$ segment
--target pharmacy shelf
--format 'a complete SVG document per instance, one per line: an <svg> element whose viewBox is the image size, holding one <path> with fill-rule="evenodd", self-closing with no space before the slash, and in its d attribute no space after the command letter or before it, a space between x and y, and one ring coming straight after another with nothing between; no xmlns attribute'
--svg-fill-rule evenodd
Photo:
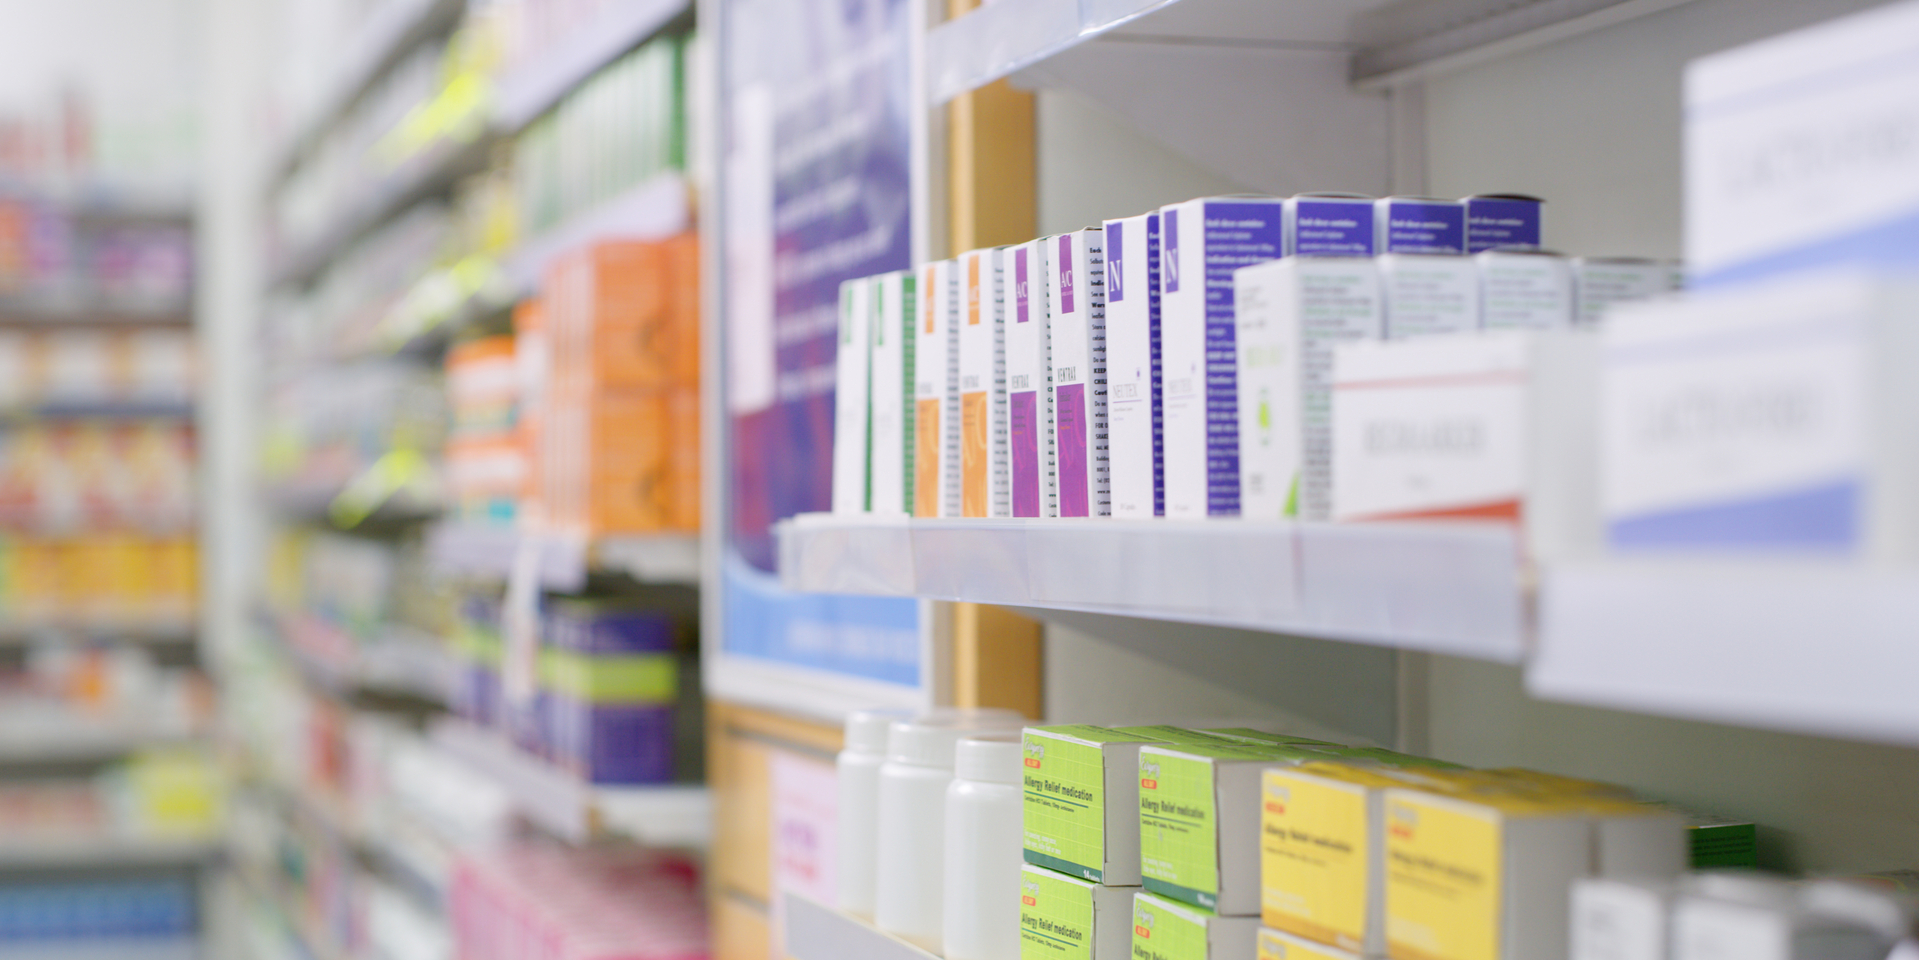
<svg viewBox="0 0 1919 960"><path fill-rule="evenodd" d="M122 643L156 646L190 644L197 640L197 625L194 621L163 618L150 618L145 620L113 622L72 619L22 620L0 620L0 647L14 647L44 643L95 642Z"/></svg>
<svg viewBox="0 0 1919 960"><path fill-rule="evenodd" d="M783 892L784 954L796 960L937 960L936 955L874 927L870 923L843 913L800 894Z"/></svg>
<svg viewBox="0 0 1919 960"><path fill-rule="evenodd" d="M1035 66L1098 37L1137 44L1349 53L1353 82L1369 89L1428 76L1672 7L1686 0L1460 0L1443 4L1394 3L1389 0L1313 0L1281 4L1258 0L998 0L931 29L927 39L928 90L934 104Z"/></svg>
<svg viewBox="0 0 1919 960"><path fill-rule="evenodd" d="M1561 565L1543 572L1539 600L1539 642L1525 682L1536 697L1652 714L1853 739L1919 745L1919 700L1910 681L1919 670L1919 569L1876 569L1835 563L1613 562Z"/></svg>
<svg viewBox="0 0 1919 960"><path fill-rule="evenodd" d="M145 938L82 940L68 942L56 941L27 944L7 943L5 955L9 960L201 960L205 956L200 939L193 937L155 937Z"/></svg>
<svg viewBox="0 0 1919 960"><path fill-rule="evenodd" d="M347 49L330 84L280 150L270 168L270 184L274 189L282 185L326 132L337 123L365 93L422 42L451 30L466 10L465 0L397 0L379 5Z"/></svg>
<svg viewBox="0 0 1919 960"><path fill-rule="evenodd" d="M140 726L96 720L77 713L62 718L55 707L34 711L29 724L26 717L3 714L5 721L0 727L0 767L56 765L111 762L143 750L179 746L198 742L194 731L163 728L151 723Z"/></svg>
<svg viewBox="0 0 1919 960"><path fill-rule="evenodd" d="M344 204L340 213L313 238L292 248L280 261L271 276L275 287L303 286L315 280L357 241L419 202L447 191L458 181L485 168L493 140L484 134L466 140L447 140L430 147L421 156L406 162L403 170L371 187L365 195Z"/></svg>
<svg viewBox="0 0 1919 960"><path fill-rule="evenodd" d="M456 682L454 668L437 637L402 624L388 624L375 637L364 640L321 618L304 613L265 618L275 637L311 681L336 695L349 696L359 693L403 694L442 704L451 703Z"/></svg>
<svg viewBox="0 0 1919 960"><path fill-rule="evenodd" d="M666 172L634 186L526 242L505 259L503 267L511 288L522 296L536 289L552 262L562 255L608 239L663 240L687 230L691 223L691 198L687 178L678 172Z"/></svg>
<svg viewBox="0 0 1919 960"><path fill-rule="evenodd" d="M70 400L52 400L18 407L0 408L0 417L9 418L85 419L190 419L195 413L194 403L186 400Z"/></svg>
<svg viewBox="0 0 1919 960"><path fill-rule="evenodd" d="M432 741L447 753L500 785L513 799L520 813L538 826L569 842L583 843L608 834L624 836L652 846L702 848L709 842L712 803L706 787L693 785L621 787L590 784L512 745L500 735L460 720L446 719L436 724L429 733Z"/></svg>
<svg viewBox="0 0 1919 960"><path fill-rule="evenodd" d="M805 514L778 525L780 577L786 588L804 592L907 596L1068 610L1208 624L1431 651L1515 663L1525 651L1527 598L1516 533L1498 524L1301 524L1231 520L1193 521L894 519Z"/></svg>
<svg viewBox="0 0 1919 960"><path fill-rule="evenodd" d="M186 326L192 323L193 306L190 298L174 299L159 299L59 293L17 294L0 297L0 326L41 326L111 328L154 326Z"/></svg>
<svg viewBox="0 0 1919 960"><path fill-rule="evenodd" d="M214 838L129 837L107 834L45 835L16 834L0 842L0 871L12 872L110 867L191 866L212 862L220 857L222 849Z"/></svg>
<svg viewBox="0 0 1919 960"><path fill-rule="evenodd" d="M557 103L566 93L614 59L645 40L690 7L688 0L624 0L600 5L600 12L590 21L579 26L544 55L505 74L495 86L494 128L506 133L517 132Z"/></svg>
<svg viewBox="0 0 1919 960"><path fill-rule="evenodd" d="M588 539L557 534L526 534L510 527L468 523L442 523L429 530L427 544L429 556L446 572L502 580L510 575L522 548L538 550L537 566L542 587L562 592L574 592L583 587L589 570L623 572L646 584L698 584L700 569L700 545L696 534L623 535Z"/></svg>

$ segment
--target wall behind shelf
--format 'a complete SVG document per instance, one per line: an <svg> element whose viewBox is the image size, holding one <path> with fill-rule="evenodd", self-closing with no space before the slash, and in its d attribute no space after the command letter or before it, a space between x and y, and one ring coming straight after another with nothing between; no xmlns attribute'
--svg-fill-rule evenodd
<svg viewBox="0 0 1919 960"><path fill-rule="evenodd" d="M1246 192L1248 188L1177 153L1121 115L1083 94L1066 87L1037 90L1038 220L1040 235L1050 235L1100 223L1104 219L1133 216L1159 206L1201 196ZM1125 162L1109 162L1102 158L1125 158Z"/></svg>
<svg viewBox="0 0 1919 960"><path fill-rule="evenodd" d="M1691 59L1880 4L1874 0L1696 0L1674 8L1437 78L1426 86L1428 189L1438 196L1460 196L1489 190L1533 193L1548 200L1545 242L1550 247L1574 254L1680 257L1682 251L1681 94L1684 65Z"/></svg>

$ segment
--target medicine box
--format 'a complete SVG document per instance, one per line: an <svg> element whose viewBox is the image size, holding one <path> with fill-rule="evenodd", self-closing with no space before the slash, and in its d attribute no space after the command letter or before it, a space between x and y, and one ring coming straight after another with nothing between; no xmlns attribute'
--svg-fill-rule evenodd
<svg viewBox="0 0 1919 960"><path fill-rule="evenodd" d="M959 516L960 432L957 385L958 375L958 263L953 259L924 264L920 270L919 318L913 325L914 353L914 515L921 517Z"/></svg>
<svg viewBox="0 0 1919 960"><path fill-rule="evenodd" d="M1139 887L1101 885L1025 863L1021 871L1020 960L1123 960L1128 956L1132 938L1132 900Z"/></svg>
<svg viewBox="0 0 1919 960"><path fill-rule="evenodd" d="M1132 953L1134 960L1255 960L1258 920L1254 917L1223 917L1204 909L1173 901L1142 891L1134 895Z"/></svg>
<svg viewBox="0 0 1919 960"><path fill-rule="evenodd" d="M1379 255L1392 254L1443 254L1462 255L1466 253L1465 205L1463 201L1437 198L1396 196L1375 200L1375 231L1374 252Z"/></svg>
<svg viewBox="0 0 1919 960"><path fill-rule="evenodd" d="M1580 879L1573 884L1569 960L1669 960L1669 915L1671 896L1670 884L1635 882L1592 877Z"/></svg>
<svg viewBox="0 0 1919 960"><path fill-rule="evenodd" d="M1397 341L1357 341L1339 344L1335 350L1331 397L1331 518L1338 521L1405 519L1488 519L1519 522L1525 504L1530 426L1530 373L1533 333L1503 331Z"/></svg>
<svg viewBox="0 0 1919 960"><path fill-rule="evenodd" d="M1235 276L1239 378L1238 451L1239 484L1244 516L1261 519L1298 518L1320 520L1330 517L1332 420L1331 383L1333 346L1340 342L1380 338L1383 330L1377 271L1371 259L1299 257L1243 268Z"/></svg>
<svg viewBox="0 0 1919 960"><path fill-rule="evenodd" d="M1476 256L1480 269L1481 291L1481 328L1486 330L1519 329L1548 330L1571 326L1574 313L1574 298L1571 265L1565 257L1539 251L1499 251L1482 252Z"/></svg>
<svg viewBox="0 0 1919 960"><path fill-rule="evenodd" d="M1919 58L1911 55L1910 39L1919 33L1919 4L1894 3L1695 60L1687 69L1684 85L1685 255L1699 289L1765 278L1790 271L1854 264L1877 270L1907 271L1919 262L1919 168L1912 151L1913 91L1919 88Z"/></svg>
<svg viewBox="0 0 1919 960"><path fill-rule="evenodd" d="M1010 291L1006 338L1011 510L1014 517L1054 516L1050 440L1052 429L1049 381L1051 369L1048 347L1043 241L1035 240L1008 249L1004 255Z"/></svg>
<svg viewBox="0 0 1919 960"><path fill-rule="evenodd" d="M1575 298L1575 321L1583 325L1598 324L1610 308L1618 304L1648 299L1676 291L1677 278L1674 265L1667 261L1638 258L1579 257L1572 260Z"/></svg>
<svg viewBox="0 0 1919 960"><path fill-rule="evenodd" d="M1160 295L1160 216L1157 212L1105 222L1104 248L1105 266L1108 431L1112 516L1124 518L1146 518L1164 514L1162 374Z"/></svg>
<svg viewBox="0 0 1919 960"><path fill-rule="evenodd" d="M1284 202L1277 198L1216 196L1168 206L1161 209L1162 356L1164 429L1163 458L1167 517L1235 516L1240 514L1239 423L1240 412L1234 270L1282 256Z"/></svg>
<svg viewBox="0 0 1919 960"><path fill-rule="evenodd" d="M1260 774L1265 768L1328 759L1334 755L1312 745L1236 744L1158 744L1141 746L1138 757L1138 829L1142 883L1148 891L1228 916L1253 916L1259 912Z"/></svg>
<svg viewBox="0 0 1919 960"><path fill-rule="evenodd" d="M1363 195L1336 193L1307 193L1285 200L1283 228L1285 256L1371 257L1375 252L1375 199Z"/></svg>
<svg viewBox="0 0 1919 960"><path fill-rule="evenodd" d="M835 428L833 454L833 513L856 514L867 512L870 465L870 364L872 345L869 310L872 304L872 280L864 278L841 283L835 378Z"/></svg>
<svg viewBox="0 0 1919 960"><path fill-rule="evenodd" d="M1314 942L1279 931L1262 928L1257 932L1256 951L1256 960L1367 960L1359 955Z"/></svg>
<svg viewBox="0 0 1919 960"><path fill-rule="evenodd" d="M1919 555L1919 449L1909 439L1919 433L1919 380L1909 373L1919 358L1919 327L1909 322L1919 302L1906 284L1845 273L1807 276L1620 308L1603 331L1600 401L1600 500L1608 542L1615 551L1710 551L1735 554L1784 553L1903 560Z"/></svg>
<svg viewBox="0 0 1919 960"><path fill-rule="evenodd" d="M873 289L871 369L872 438L870 496L871 512L882 515L910 515L913 511L913 455L915 447L915 419L908 408L915 389L914 337L911 325L917 318L916 279L911 271L899 271L875 277Z"/></svg>
<svg viewBox="0 0 1919 960"><path fill-rule="evenodd" d="M1011 517L1008 412L1005 364L1005 301L1003 290L1005 248L989 248L969 252L960 256L961 316L959 323L960 481L961 517Z"/></svg>
<svg viewBox="0 0 1919 960"><path fill-rule="evenodd" d="M1589 872L1591 835L1586 816L1568 807L1496 793L1468 797L1394 787L1386 791L1385 878L1386 937L1389 955L1451 960L1559 960L1566 955L1568 940L1568 898L1572 883Z"/></svg>
<svg viewBox="0 0 1919 960"><path fill-rule="evenodd" d="M1375 261L1379 273L1386 338L1393 339L1477 331L1481 322L1480 279L1477 262L1470 257L1391 253L1378 256Z"/></svg>
<svg viewBox="0 0 1919 960"><path fill-rule="evenodd" d="M1265 926L1345 950L1375 956L1385 953L1384 890L1384 794L1387 789L1409 785L1383 768L1341 763L1315 763L1264 770L1261 788L1261 916Z"/></svg>
<svg viewBox="0 0 1919 960"><path fill-rule="evenodd" d="M1520 194L1484 194L1466 197L1462 202L1466 209L1467 253L1472 254L1499 248L1536 248L1541 246L1543 201L1538 198Z"/></svg>
<svg viewBox="0 0 1919 960"><path fill-rule="evenodd" d="M1058 517L1110 516L1110 470L1108 445L1104 263L1104 229L1088 228L1045 239L1048 325Z"/></svg>
<svg viewBox="0 0 1919 960"><path fill-rule="evenodd" d="M1027 727L1022 735L1023 763L1024 861L1107 885L1137 885L1140 881L1137 758L1142 745L1166 742L1157 734L1087 725Z"/></svg>

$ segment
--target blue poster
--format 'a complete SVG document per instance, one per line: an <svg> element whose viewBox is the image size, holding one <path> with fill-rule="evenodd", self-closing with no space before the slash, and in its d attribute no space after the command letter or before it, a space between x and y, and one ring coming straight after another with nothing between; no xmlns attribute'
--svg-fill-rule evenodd
<svg viewBox="0 0 1919 960"><path fill-rule="evenodd" d="M772 524L797 513L830 510L839 288L842 281L912 267L913 71L912 20L907 0L733 0L725 3L723 112L725 362L728 381L721 651L727 655L915 689L923 682L917 601L790 594L778 585Z"/></svg>

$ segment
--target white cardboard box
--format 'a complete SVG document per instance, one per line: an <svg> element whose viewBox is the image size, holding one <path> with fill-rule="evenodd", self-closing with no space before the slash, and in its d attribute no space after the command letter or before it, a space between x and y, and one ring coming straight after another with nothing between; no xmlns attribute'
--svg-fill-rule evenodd
<svg viewBox="0 0 1919 960"><path fill-rule="evenodd" d="M1300 257L1246 267L1236 274L1239 393L1239 467L1244 516L1265 519L1328 519L1331 511L1331 385L1333 345L1340 342L1381 337L1382 325L1377 269L1371 259Z"/></svg>
<svg viewBox="0 0 1919 960"><path fill-rule="evenodd" d="M1048 384L1050 369L1043 276L1044 264L1042 241L1036 240L1009 248L1005 253L1009 299L1006 340L1009 415L1010 504L1014 517L1053 516L1050 508L1053 498L1049 440L1052 428Z"/></svg>
<svg viewBox="0 0 1919 960"><path fill-rule="evenodd" d="M836 365L835 422L833 469L833 512L839 514L861 514L869 510L870 435L871 423L870 389L872 338L870 315L873 281L868 277L841 283Z"/></svg>
<svg viewBox="0 0 1919 960"><path fill-rule="evenodd" d="M1051 398L1057 517L1110 516L1110 467L1108 445L1104 260L1104 230L1089 227L1045 239Z"/></svg>
<svg viewBox="0 0 1919 960"><path fill-rule="evenodd" d="M911 515L913 506L912 488L914 425L908 402L914 388L914 356L911 324L916 317L916 281L911 271L899 271L874 277L873 326L871 384L872 432L870 512L881 515Z"/></svg>
<svg viewBox="0 0 1919 960"><path fill-rule="evenodd" d="M1006 327L1002 277L1005 248L989 248L969 252L959 257L963 312L959 325L959 385L961 442L960 515L970 517L1011 517L1005 346Z"/></svg>
<svg viewBox="0 0 1919 960"><path fill-rule="evenodd" d="M919 272L920 293L917 322L913 326L915 383L914 513L918 517L958 517L960 468L958 391L958 261L942 260L923 265Z"/></svg>
<svg viewBox="0 0 1919 960"><path fill-rule="evenodd" d="M1470 257L1390 253L1376 257L1382 293L1386 337L1393 339L1477 331L1481 323L1480 275L1477 261Z"/></svg>
<svg viewBox="0 0 1919 960"><path fill-rule="evenodd" d="M1497 250L1475 255L1481 269L1481 329L1558 329L1572 325L1574 313L1574 296L1570 263L1563 257L1540 251L1519 251Z"/></svg>
<svg viewBox="0 0 1919 960"><path fill-rule="evenodd" d="M1112 516L1124 518L1147 518L1164 514L1160 286L1159 278L1160 216L1157 212L1105 222L1106 323L1109 451Z"/></svg>
<svg viewBox="0 0 1919 960"><path fill-rule="evenodd" d="M1239 434L1234 271L1243 266L1278 258L1283 250L1283 200L1267 197L1214 197L1170 205L1161 209L1161 245L1164 492L1167 517L1231 516L1240 514Z"/></svg>

